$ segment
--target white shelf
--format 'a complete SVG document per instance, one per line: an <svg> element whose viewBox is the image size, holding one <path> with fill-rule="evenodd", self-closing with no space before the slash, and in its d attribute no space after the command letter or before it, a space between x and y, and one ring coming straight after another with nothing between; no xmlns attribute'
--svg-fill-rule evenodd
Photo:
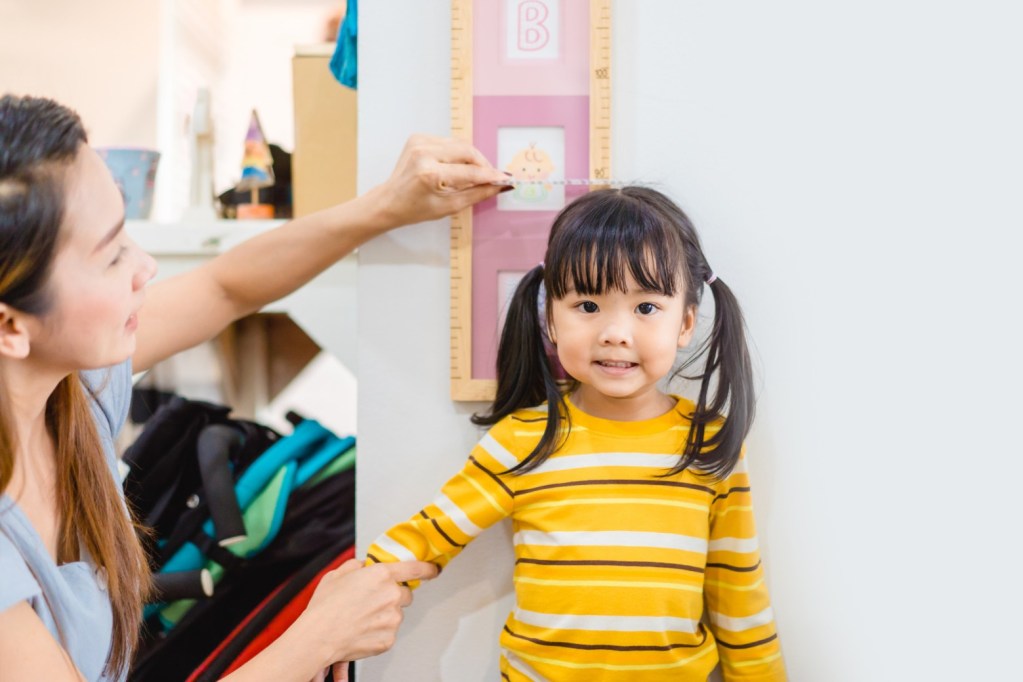
<svg viewBox="0 0 1023 682"><path fill-rule="evenodd" d="M181 223L160 223L138 220L127 220L126 227L127 232L142 248L155 257L166 256L214 256L254 236L284 224L285 220L220 220L195 224Z"/></svg>
<svg viewBox="0 0 1023 682"><path fill-rule="evenodd" d="M356 314L357 256L352 252L294 293L264 307L263 312L284 312L299 324L320 347L330 352L356 375ZM159 268L157 279L164 279L189 271L238 244L283 224L284 220L221 220L195 224L163 224L146 221L129 220L125 223L128 234L146 251L156 258Z"/></svg>

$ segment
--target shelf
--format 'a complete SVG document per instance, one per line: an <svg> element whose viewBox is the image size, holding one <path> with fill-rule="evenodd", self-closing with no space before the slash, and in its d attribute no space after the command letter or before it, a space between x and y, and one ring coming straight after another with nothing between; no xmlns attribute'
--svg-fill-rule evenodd
<svg viewBox="0 0 1023 682"><path fill-rule="evenodd" d="M357 256L353 251L297 291L264 307L263 312L282 312L288 314L322 348L330 352L356 374L356 314ZM147 252L157 259L158 267L157 281L192 270L212 258L249 239L283 224L284 220L221 220L196 224L177 223L167 224L130 220L125 222L128 234Z"/></svg>
<svg viewBox="0 0 1023 682"><path fill-rule="evenodd" d="M238 244L259 234L284 224L285 220L219 220L210 222L192 223L160 223L138 220L128 220L125 224L128 234L146 251L155 257L164 256L214 256L225 251Z"/></svg>

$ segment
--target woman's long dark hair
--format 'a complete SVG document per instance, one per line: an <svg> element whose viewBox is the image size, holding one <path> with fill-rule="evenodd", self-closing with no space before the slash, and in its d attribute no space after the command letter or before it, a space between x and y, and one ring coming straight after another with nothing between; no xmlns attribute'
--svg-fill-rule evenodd
<svg viewBox="0 0 1023 682"><path fill-rule="evenodd" d="M488 413L472 417L475 424L492 425L518 410L548 402L546 429L532 452L507 473L525 473L539 466L560 446L569 429L565 399L545 343L551 300L562 299L571 289L583 295L600 295L614 289L625 291L629 276L642 288L673 296L682 288L686 309L700 305L705 282L714 296L715 316L709 337L672 375L680 376L702 358L706 358L702 372L685 378L699 381L699 390L688 436L677 463L666 475L675 474L689 468L718 480L733 470L753 421L755 402L752 386L752 373L741 309L731 290L710 268L693 225L681 209L660 192L639 186L593 191L570 203L554 220L543 265L530 270L517 286L509 307L498 350L496 397ZM546 290L544 311L539 306L541 286ZM570 378L569 391L574 389L574 380Z"/></svg>
<svg viewBox="0 0 1023 682"><path fill-rule="evenodd" d="M56 447L57 503L59 517L58 562L79 560L81 546L106 573L113 614L113 637L106 669L115 676L127 670L138 636L143 601L151 583L148 562L109 467L94 422L87 389L76 371L63 378L46 402L45 423ZM54 304L49 280L64 233L67 172L87 140L80 118L73 112L49 99L7 96L0 97L0 301L23 314L45 317ZM18 439L8 405L9 387L0 385L0 492L6 491L13 475Z"/></svg>

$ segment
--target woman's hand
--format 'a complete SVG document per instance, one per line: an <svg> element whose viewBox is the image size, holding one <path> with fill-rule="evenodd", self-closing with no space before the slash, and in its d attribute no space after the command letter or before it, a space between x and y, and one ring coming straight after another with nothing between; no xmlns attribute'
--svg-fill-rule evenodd
<svg viewBox="0 0 1023 682"><path fill-rule="evenodd" d="M456 212L499 193L504 187L492 183L508 180L505 174L493 168L483 155L470 144L453 139L418 135L409 138L390 178L383 184L370 192L376 194L390 227L394 227L439 218Z"/></svg>
<svg viewBox="0 0 1023 682"><path fill-rule="evenodd" d="M400 562L364 566L358 560L350 560L324 576L318 585L306 609L295 624L323 656L324 665L364 658L384 652L394 644L398 628L403 620L402 608L412 603L412 591L399 583L435 578L439 570L435 565L423 562ZM343 665L343 675L347 678L347 665ZM337 666L336 670L340 674L342 666Z"/></svg>

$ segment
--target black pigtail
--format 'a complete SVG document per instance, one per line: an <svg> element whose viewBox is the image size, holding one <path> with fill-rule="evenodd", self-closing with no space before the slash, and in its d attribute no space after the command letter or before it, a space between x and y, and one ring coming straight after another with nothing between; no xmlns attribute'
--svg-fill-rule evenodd
<svg viewBox="0 0 1023 682"><path fill-rule="evenodd" d="M548 417L544 433L532 453L505 473L524 473L534 468L544 461L557 448L561 417L562 394L553 373L544 340L547 320L542 320L538 304L540 288L544 280L543 266L537 266L528 272L520 282L511 300L499 344L497 362L497 387L495 399L488 414L474 414L470 420L477 425L489 426L520 409L537 406L547 400Z"/></svg>
<svg viewBox="0 0 1023 682"><path fill-rule="evenodd" d="M706 365L700 379L699 394L682 460L670 473L676 473L693 464L701 471L717 479L723 479L731 472L739 459L743 443L752 425L755 409L751 363L745 338L745 322L738 302L730 288L720 278L707 285L714 297L715 315L710 337L706 343ZM707 436L707 426L727 414L721 428L712 435ZM709 397L712 379L717 375L713 397Z"/></svg>

